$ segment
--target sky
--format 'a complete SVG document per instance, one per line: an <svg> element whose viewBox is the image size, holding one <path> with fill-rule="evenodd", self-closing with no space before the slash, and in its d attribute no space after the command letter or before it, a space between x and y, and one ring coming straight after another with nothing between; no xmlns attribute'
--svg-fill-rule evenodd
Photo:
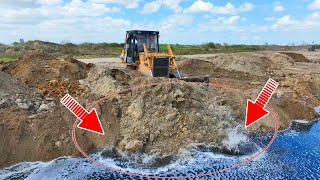
<svg viewBox="0 0 320 180"><path fill-rule="evenodd" d="M160 43L199 44L210 42L234 44L286 44L293 43L297 44L306 43L320 43L320 0L285 0L279 1L259 0L136 0L0 0L0 42L10 44L22 38L26 41L31 40L41 40L59 43L68 42L76 43L91 42L124 42L126 30L153 30L160 31Z"/></svg>

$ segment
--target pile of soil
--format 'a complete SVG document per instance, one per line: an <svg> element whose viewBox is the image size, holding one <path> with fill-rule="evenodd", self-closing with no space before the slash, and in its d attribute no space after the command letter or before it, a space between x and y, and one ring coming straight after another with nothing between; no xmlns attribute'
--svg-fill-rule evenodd
<svg viewBox="0 0 320 180"><path fill-rule="evenodd" d="M225 100L230 105L235 104L232 107L236 116L240 119L245 119L244 113L246 110L246 101L248 98L254 100L259 94L263 86L270 77L280 83L280 84L274 96L271 100L268 105L274 109L280 120L280 129L286 129L294 119L301 119L312 120L316 118L317 114L313 109L320 104L319 87L320 82L318 70L320 66L313 63L309 63L297 64L298 58L303 59L304 57L296 53L286 54L274 52L263 52L259 53L239 53L214 55L211 57L197 57L184 59L179 62L180 71L190 75L201 76L209 74L211 77L211 82L216 82L212 86L225 87L220 90L225 91L228 89L238 90L244 94L227 93ZM273 131L273 122L271 116L269 116L250 127L249 130L256 131ZM307 59L302 61L309 62Z"/></svg>
<svg viewBox="0 0 320 180"><path fill-rule="evenodd" d="M271 70L272 65L272 61L268 58L264 56L250 53L235 53L229 54L218 55L208 58L197 58L187 59L179 62L179 67L183 73L190 75L199 76L209 75L216 78L227 78L247 80L250 79L258 79L267 75L273 74Z"/></svg>
<svg viewBox="0 0 320 180"><path fill-rule="evenodd" d="M279 53L272 53L268 52L263 54L265 55L265 56L271 60L274 66L274 68L277 68L277 66L282 65L284 65L290 63L288 64L292 64L296 61L289 56L285 54Z"/></svg>
<svg viewBox="0 0 320 180"><path fill-rule="evenodd" d="M245 138L237 138L248 132L243 126L247 99L257 98L263 86L270 77L279 82L280 86L268 105L273 108L280 120L280 129L286 129L294 119L302 119L311 120L316 117L314 110L320 103L320 77L317 73L317 65L306 63L297 63L289 56L282 54L235 53L215 56L208 58L197 58L179 61L181 72L196 76L211 75L211 86L199 85L175 84L155 85L139 89L132 90L100 103L95 106L106 134L103 136L79 129L76 130L77 140L84 151L90 152L112 146L130 154L140 153L155 154L162 156L169 156L177 154L182 149L193 143L211 145L219 150L232 155L243 151L239 145L247 143ZM105 96L123 89L151 83L169 81L179 81L174 79L138 77L132 77L124 72L116 71L103 66L86 65L72 58L61 60L48 54L34 53L25 56L17 62L4 68L12 77L0 71L0 137L0 144L7 144L0 147L0 168L22 161L50 160L61 156L80 155L71 140L71 130L75 119L74 115L65 108L57 105L60 97L68 93L85 107ZM272 131L274 126L270 115L248 128L253 132L262 131ZM281 65L288 72L286 76L282 76ZM314 67L311 75L307 69Z"/></svg>
<svg viewBox="0 0 320 180"><path fill-rule="evenodd" d="M12 78L7 74L3 72L0 71L0 109L6 109L4 108L14 107L29 111L29 112L36 113L52 110L55 106L55 104L51 98L45 98L42 93L33 88L29 88L24 84Z"/></svg>
<svg viewBox="0 0 320 180"><path fill-rule="evenodd" d="M84 88L81 87L78 81L67 81L51 80L44 84L39 85L37 88L45 95L52 97L60 97L60 98L68 94L74 95L78 97L84 93L85 92Z"/></svg>
<svg viewBox="0 0 320 180"><path fill-rule="evenodd" d="M124 82L116 80L118 79L122 80L123 78L116 76L120 73L115 74L113 70L103 66L99 66L94 68L93 68L88 72L88 76L84 79L79 81L82 86L82 87L86 89L86 92L94 93L101 96L105 96L111 93L114 93L126 87Z"/></svg>
<svg viewBox="0 0 320 180"><path fill-rule="evenodd" d="M290 52L281 52L281 54L284 54L290 57L296 62L309 62L309 60L302 54Z"/></svg>
<svg viewBox="0 0 320 180"><path fill-rule="evenodd" d="M94 66L91 64L86 64L69 57L63 60L61 60L56 57L49 54L42 53L36 52L38 53L29 53L24 56L16 62L9 66L4 69L5 73L6 72L16 79L24 83L30 87L39 87L43 90L48 85L48 94L58 95L69 92L62 89L66 88L65 86L56 91L64 91L61 93L52 93L50 89L51 84L53 84L49 82L55 81L59 81L62 85L65 81L69 89L70 82L74 82L87 77L87 71L91 69ZM75 89L76 87L71 86L71 89Z"/></svg>
<svg viewBox="0 0 320 180"><path fill-rule="evenodd" d="M214 145L218 149L225 149L231 151L236 151L238 146L230 147L222 142L228 139L228 131L234 129L238 124L235 118L232 114L232 109L227 105L222 105L218 99L219 93L207 86L171 84L167 85L159 85L131 91L129 93L117 96L115 99L105 102L111 104L114 108L114 118L108 117L108 119L118 118L119 131L117 136L118 142L114 143L120 150L135 153L140 152L151 153L159 153L165 156L175 155L181 148L186 148L189 144L196 143L202 143ZM149 79L145 78L136 78L131 81L131 86L137 86L150 83L168 81L168 79ZM109 110L100 106L99 110L102 115Z"/></svg>
<svg viewBox="0 0 320 180"><path fill-rule="evenodd" d="M64 156L79 156L81 155L72 142L71 135L71 129L74 122L75 118L69 111L57 105L52 112L48 112L36 114L31 114L30 112L12 107L4 109L0 109L0 136L3 138L0 138L0 168L6 167L13 164L26 161L47 161ZM94 143L88 136L86 133L77 133L77 139L84 151L88 152L96 150ZM100 137L101 141L107 142L107 138Z"/></svg>

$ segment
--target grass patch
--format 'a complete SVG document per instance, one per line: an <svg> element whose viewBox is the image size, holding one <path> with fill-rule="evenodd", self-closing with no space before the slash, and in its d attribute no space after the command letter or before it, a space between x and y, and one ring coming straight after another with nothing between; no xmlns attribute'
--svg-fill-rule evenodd
<svg viewBox="0 0 320 180"><path fill-rule="evenodd" d="M20 55L16 55L4 54L0 54L0 62L10 62L15 61L19 59Z"/></svg>
<svg viewBox="0 0 320 180"><path fill-rule="evenodd" d="M71 56L78 58L96 58L119 57L123 49L124 45L123 43L84 43L80 44L66 43L59 44L50 42L36 41L29 41L23 44L17 43L13 44L13 46L0 45L0 61L13 61L17 59L27 51L31 51L36 49L41 51L47 53L60 57ZM302 47L280 46L275 45L271 46L247 45L232 45L209 42L204 44L198 45L191 45L171 44L171 47L175 55L183 55L204 54L225 53L248 52L268 50L283 51L290 50L294 50ZM160 44L160 52L167 52L167 44ZM8 50L12 51L14 55L4 53ZM320 48L318 44L317 48Z"/></svg>
<svg viewBox="0 0 320 180"><path fill-rule="evenodd" d="M250 52L254 51L263 50L261 47L252 45L226 45L222 46L221 44L209 43L201 45L181 45L175 44L171 45L172 51L173 49L174 54L179 55L183 55L202 54L221 53L225 53L244 52ZM160 50L166 52L167 50L167 46L165 45L160 45Z"/></svg>

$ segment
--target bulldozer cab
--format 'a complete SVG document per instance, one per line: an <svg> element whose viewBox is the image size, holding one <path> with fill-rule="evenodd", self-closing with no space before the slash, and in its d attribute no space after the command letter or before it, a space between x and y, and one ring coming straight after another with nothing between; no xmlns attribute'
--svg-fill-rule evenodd
<svg viewBox="0 0 320 180"><path fill-rule="evenodd" d="M127 53L126 58L126 63L130 64L134 64L139 58L139 54L140 52L144 52L144 44L146 44L146 46L149 52L159 52L159 32L157 31L144 31L135 30L131 31L127 31L125 48Z"/></svg>

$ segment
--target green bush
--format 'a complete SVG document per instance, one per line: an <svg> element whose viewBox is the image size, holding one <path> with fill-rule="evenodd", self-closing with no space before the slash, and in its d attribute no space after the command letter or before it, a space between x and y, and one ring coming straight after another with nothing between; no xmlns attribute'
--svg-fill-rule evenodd
<svg viewBox="0 0 320 180"><path fill-rule="evenodd" d="M208 43L204 45L207 46L209 48L215 48L216 47L215 43L211 42Z"/></svg>

